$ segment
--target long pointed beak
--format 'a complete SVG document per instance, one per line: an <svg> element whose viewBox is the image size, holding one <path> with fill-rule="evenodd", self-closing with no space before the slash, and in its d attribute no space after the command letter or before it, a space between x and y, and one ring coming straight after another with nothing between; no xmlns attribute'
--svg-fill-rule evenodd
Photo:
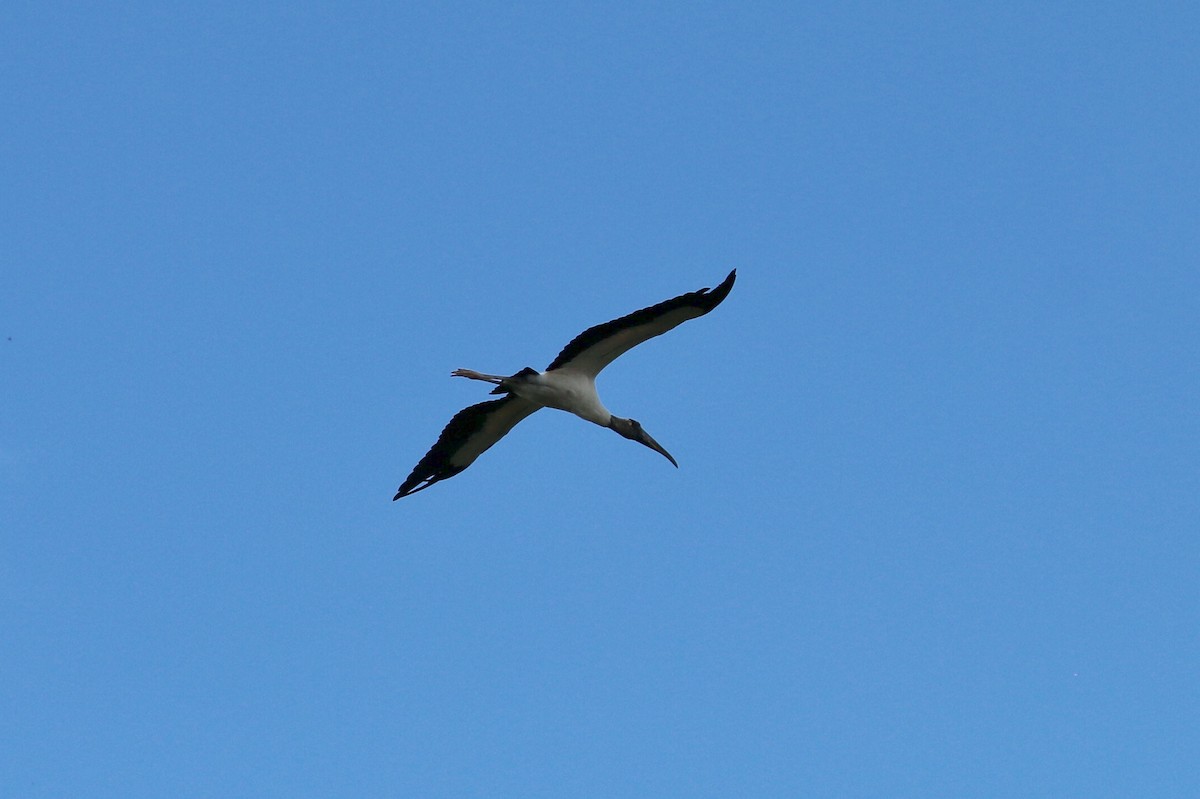
<svg viewBox="0 0 1200 799"><path fill-rule="evenodd" d="M674 458L656 441L643 429L640 432L640 436L634 439L664 456L678 469L678 465Z"/></svg>

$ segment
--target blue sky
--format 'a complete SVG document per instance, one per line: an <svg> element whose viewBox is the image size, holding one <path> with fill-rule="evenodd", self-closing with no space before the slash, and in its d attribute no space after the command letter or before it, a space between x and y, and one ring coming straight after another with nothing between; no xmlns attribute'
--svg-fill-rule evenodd
<svg viewBox="0 0 1200 799"><path fill-rule="evenodd" d="M11 3L0 9L0 262L0 737L0 781L7 797L492 796L1184 797L1200 795L1200 423L1200 94L1200 14L1191 3L294 4ZM485 397L487 386L448 377L457 366L498 373L543 366L583 328L718 280L736 266L739 283L721 308L622 357L599 384L609 409L639 419L682 465L560 412L537 413L460 476L397 503L390 496L454 412Z"/></svg>

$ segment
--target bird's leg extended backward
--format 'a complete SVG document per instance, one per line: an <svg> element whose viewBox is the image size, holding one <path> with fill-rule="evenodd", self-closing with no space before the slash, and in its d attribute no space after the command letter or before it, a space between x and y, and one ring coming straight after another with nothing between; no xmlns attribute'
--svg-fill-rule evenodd
<svg viewBox="0 0 1200 799"><path fill-rule="evenodd" d="M500 384L507 376L491 375L483 374L473 370L465 369L456 369L451 374L455 376L484 381L496 384Z"/></svg>

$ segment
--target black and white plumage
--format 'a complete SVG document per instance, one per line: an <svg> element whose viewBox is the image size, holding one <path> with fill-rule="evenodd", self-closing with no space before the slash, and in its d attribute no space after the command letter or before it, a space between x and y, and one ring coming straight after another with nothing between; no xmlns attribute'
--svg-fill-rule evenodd
<svg viewBox="0 0 1200 799"><path fill-rule="evenodd" d="M705 288L670 299L584 331L564 347L543 373L528 367L511 376L489 375L465 369L455 370L452 375L494 383L497 387L490 393L507 396L471 406L454 415L432 447L398 489L394 499L413 494L461 472L526 417L544 406L568 411L659 452L677 467L676 460L633 420L614 416L600 402L594 382L601 370L634 346L667 332L686 321L709 313L727 297L736 279L735 269L714 289Z"/></svg>

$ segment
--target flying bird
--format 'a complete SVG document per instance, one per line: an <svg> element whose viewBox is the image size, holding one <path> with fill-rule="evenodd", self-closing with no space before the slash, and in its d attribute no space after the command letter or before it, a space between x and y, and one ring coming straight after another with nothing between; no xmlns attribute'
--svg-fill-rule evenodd
<svg viewBox="0 0 1200 799"><path fill-rule="evenodd" d="M736 279L735 269L714 289L705 288L685 294L588 329L568 343L543 373L528 367L510 376L484 374L468 369L456 369L451 375L496 384L491 394L505 394L502 398L473 405L457 413L445 427L438 439L399 488L393 500L413 494L460 473L530 414L544 407L567 411L653 449L678 467L676 460L634 420L614 416L601 402L595 387L596 376L610 363L635 346L667 332L686 321L709 313L727 297Z"/></svg>

